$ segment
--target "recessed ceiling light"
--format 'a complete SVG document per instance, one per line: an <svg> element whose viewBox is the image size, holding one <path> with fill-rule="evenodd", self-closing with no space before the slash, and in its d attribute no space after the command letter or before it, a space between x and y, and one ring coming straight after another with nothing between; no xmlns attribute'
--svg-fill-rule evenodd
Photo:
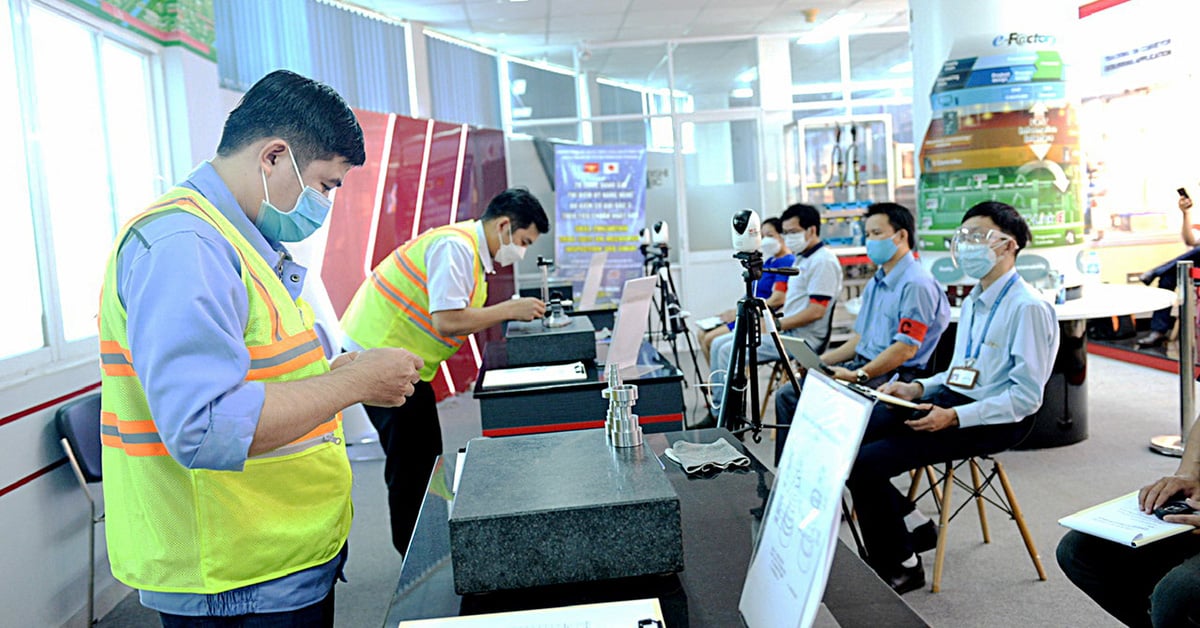
<svg viewBox="0 0 1200 628"><path fill-rule="evenodd" d="M894 65L889 69L889 73L900 74L912 73L912 62L910 60L898 63Z"/></svg>
<svg viewBox="0 0 1200 628"><path fill-rule="evenodd" d="M745 88L739 88L733 89L730 93L731 98L743 99L748 99L754 97L754 92L752 88L747 87Z"/></svg>

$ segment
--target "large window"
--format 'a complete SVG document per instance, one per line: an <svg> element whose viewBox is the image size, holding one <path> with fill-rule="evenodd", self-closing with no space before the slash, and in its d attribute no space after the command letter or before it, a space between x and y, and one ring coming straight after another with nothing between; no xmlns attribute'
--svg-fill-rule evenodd
<svg viewBox="0 0 1200 628"><path fill-rule="evenodd" d="M0 90L0 120L6 138L15 139L15 150L4 151L5 172L15 173L15 198L0 239L7 286L15 283L15 290L5 290L14 301L15 320L0 337L0 359L29 354L20 365L43 363L93 351L99 290L106 261L117 227L151 201L163 187L157 139L151 52L114 39L106 30L38 4L12 3L26 18L19 21L0 13L0 45L11 37L22 44L23 56L12 56L13 45L4 45L0 58L0 83L19 86L17 90Z"/></svg>

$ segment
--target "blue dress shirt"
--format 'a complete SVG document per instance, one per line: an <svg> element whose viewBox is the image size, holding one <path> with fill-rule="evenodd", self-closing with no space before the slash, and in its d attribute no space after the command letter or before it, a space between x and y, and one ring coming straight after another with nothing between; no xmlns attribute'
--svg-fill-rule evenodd
<svg viewBox="0 0 1200 628"><path fill-rule="evenodd" d="M242 336L248 321L248 300L236 250L212 225L191 214L176 211L137 222L122 243L117 260L117 293L128 314L128 339L133 361L162 440L171 456L186 468L237 471L243 469L264 402L264 383L246 381L250 358ZM341 563L341 555L326 563L271 581L212 595L139 591L142 604L157 611L180 615L231 615L288 611L314 604L326 596ZM294 300L299 296L305 277L305 268L293 262L282 244L268 242L248 218L210 162L198 166L181 186L199 192L227 218L276 272Z"/></svg>
<svg viewBox="0 0 1200 628"><path fill-rule="evenodd" d="M1042 401L1044 387L1050 376L1059 344L1059 329L1053 307L1041 298L1040 293L1018 277L1002 300L996 301L1016 271L1011 269L984 290L974 289L965 299L957 328L951 368L967 365L966 349L969 339L974 347L979 347L979 354L972 365L979 373L974 387L968 388L947 384L948 370L918 381L924 386L923 397L929 397L943 386L974 399L972 403L956 407L960 427L1014 423L1037 411ZM986 322L994 306L996 310L990 326Z"/></svg>
<svg viewBox="0 0 1200 628"><path fill-rule="evenodd" d="M855 322L855 331L860 336L856 349L857 354L871 361L896 341L918 347L917 353L902 365L908 367L923 368L932 356L939 338L949 325L950 307L944 291L930 273L908 253L887 274L880 268L864 289L861 308Z"/></svg>

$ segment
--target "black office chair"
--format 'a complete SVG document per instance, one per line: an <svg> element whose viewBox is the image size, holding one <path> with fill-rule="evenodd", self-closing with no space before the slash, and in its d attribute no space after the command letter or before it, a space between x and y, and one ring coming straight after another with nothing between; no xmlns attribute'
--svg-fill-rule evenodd
<svg viewBox="0 0 1200 628"><path fill-rule="evenodd" d="M94 603L95 573L95 526L104 521L104 513L97 514L97 505L87 484L102 481L101 462L101 394L97 392L71 401L59 407L56 413L56 423L61 436L60 442L83 491L89 502L91 523L89 530L89 567L87 611L90 625L96 622Z"/></svg>

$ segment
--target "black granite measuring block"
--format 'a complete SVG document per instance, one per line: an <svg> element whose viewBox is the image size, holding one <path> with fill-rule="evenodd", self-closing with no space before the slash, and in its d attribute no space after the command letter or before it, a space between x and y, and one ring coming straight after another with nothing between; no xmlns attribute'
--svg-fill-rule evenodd
<svg viewBox="0 0 1200 628"><path fill-rule="evenodd" d="M574 316L569 318L570 324L555 328L545 327L541 319L530 322L512 321L508 323L506 331L507 366L512 367L581 361L595 361L596 357L595 329L587 316Z"/></svg>
<svg viewBox="0 0 1200 628"><path fill-rule="evenodd" d="M684 569L679 499L652 450L646 447L615 449L608 447L603 430L589 430L500 438L477 438L470 441L449 520L455 591L462 594L678 572Z"/></svg>

